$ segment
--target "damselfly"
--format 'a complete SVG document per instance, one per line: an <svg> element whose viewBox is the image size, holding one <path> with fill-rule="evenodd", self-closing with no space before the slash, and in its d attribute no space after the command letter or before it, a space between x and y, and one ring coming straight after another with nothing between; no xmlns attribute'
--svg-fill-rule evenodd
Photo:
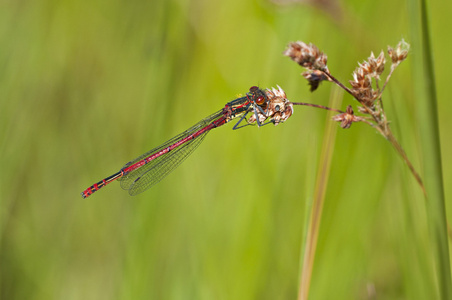
<svg viewBox="0 0 452 300"><path fill-rule="evenodd" d="M129 162L118 172L94 184L81 193L82 197L85 198L114 180L119 180L123 189L128 190L130 195L136 195L148 189L160 181L170 173L192 153L199 145L209 131L225 124L234 119L239 118L233 129L238 129L248 125L252 125L263 126L269 124L277 125L286 120L293 114L293 105L287 99L284 91L278 85L278 89L263 90L253 85L246 95L227 103L224 108L205 118L187 130L169 140L165 143L153 149ZM251 113L250 118L246 118ZM244 121L245 125L240 125Z"/></svg>

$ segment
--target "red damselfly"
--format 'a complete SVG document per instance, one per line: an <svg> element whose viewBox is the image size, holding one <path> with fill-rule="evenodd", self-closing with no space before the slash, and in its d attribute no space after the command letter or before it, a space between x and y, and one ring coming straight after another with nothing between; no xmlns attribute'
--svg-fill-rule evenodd
<svg viewBox="0 0 452 300"><path fill-rule="evenodd" d="M136 195L151 187L160 181L170 173L192 153L199 145L203 140L209 131L225 124L236 118L240 118L233 128L234 130L249 125L263 126L269 124L277 125L286 120L293 114L293 106L287 99L285 93L281 88L269 90L263 90L253 85L246 95L227 103L224 108L205 118L187 130L169 140L158 147L153 149L129 162L118 172L94 184L80 194L85 198L114 180L119 180L123 189L128 190L130 195ZM252 114L247 120L246 117L250 113ZM246 124L240 125L245 120Z"/></svg>

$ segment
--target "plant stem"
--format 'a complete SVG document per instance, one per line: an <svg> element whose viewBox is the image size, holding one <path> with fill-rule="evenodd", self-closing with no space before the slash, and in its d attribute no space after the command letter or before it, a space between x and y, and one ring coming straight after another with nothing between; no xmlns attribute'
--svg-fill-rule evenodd
<svg viewBox="0 0 452 300"><path fill-rule="evenodd" d="M425 197L427 196L424 184L423 183L422 179L407 156L406 153L398 142L397 140L392 133L392 132L389 127L390 126L385 126L385 132L384 136L393 146L405 162L421 188Z"/></svg>
<svg viewBox="0 0 452 300"><path fill-rule="evenodd" d="M344 85L331 74L326 72L323 73L328 77L335 83L350 94L351 95L357 100L359 101L359 100L351 90Z"/></svg>
<svg viewBox="0 0 452 300"><path fill-rule="evenodd" d="M339 113L343 113L345 112L337 109L330 108L325 106L308 103L296 102L290 102L290 104L297 105L301 105L313 107L319 108L331 111L334 111Z"/></svg>

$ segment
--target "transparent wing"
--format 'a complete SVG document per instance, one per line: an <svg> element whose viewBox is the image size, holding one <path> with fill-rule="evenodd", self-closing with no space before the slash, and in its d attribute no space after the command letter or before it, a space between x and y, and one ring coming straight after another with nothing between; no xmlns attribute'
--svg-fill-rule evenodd
<svg viewBox="0 0 452 300"><path fill-rule="evenodd" d="M187 158L201 143L210 130L206 130L200 134L197 133L208 126L214 121L219 119L223 115L221 110L215 113L199 122L187 130L176 136L160 146L149 151L126 164L123 168L123 170L154 155L158 156L140 167L129 172L119 179L122 188L129 191L129 195L136 195L146 190L159 182L169 174ZM190 135L196 135L196 137L185 142L168 152L158 155L162 151L174 145Z"/></svg>

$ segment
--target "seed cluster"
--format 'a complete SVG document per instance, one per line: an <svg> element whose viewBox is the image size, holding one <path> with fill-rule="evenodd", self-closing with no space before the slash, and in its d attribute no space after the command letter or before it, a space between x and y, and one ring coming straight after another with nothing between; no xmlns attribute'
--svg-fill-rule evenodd
<svg viewBox="0 0 452 300"><path fill-rule="evenodd" d="M388 54L392 63L390 71L382 87L380 87L381 76L385 69L386 59L383 50L376 58L373 51L366 61L359 63L352 75L354 79L349 81L351 88L347 87L334 77L329 70L327 66L327 56L314 45L305 43L300 41L290 43L283 54L289 57L307 70L302 75L308 82L311 87L311 91L316 90L322 81L328 81L333 82L353 96L359 103L358 110L360 113L370 115L370 118L355 116L352 107L348 106L346 111L334 116L332 120L341 122L341 128L349 128L353 122L364 122L375 127L383 134L388 131L388 124L382 102L382 94L392 74L397 66L408 56L409 45L403 40L394 48L388 46Z"/></svg>

